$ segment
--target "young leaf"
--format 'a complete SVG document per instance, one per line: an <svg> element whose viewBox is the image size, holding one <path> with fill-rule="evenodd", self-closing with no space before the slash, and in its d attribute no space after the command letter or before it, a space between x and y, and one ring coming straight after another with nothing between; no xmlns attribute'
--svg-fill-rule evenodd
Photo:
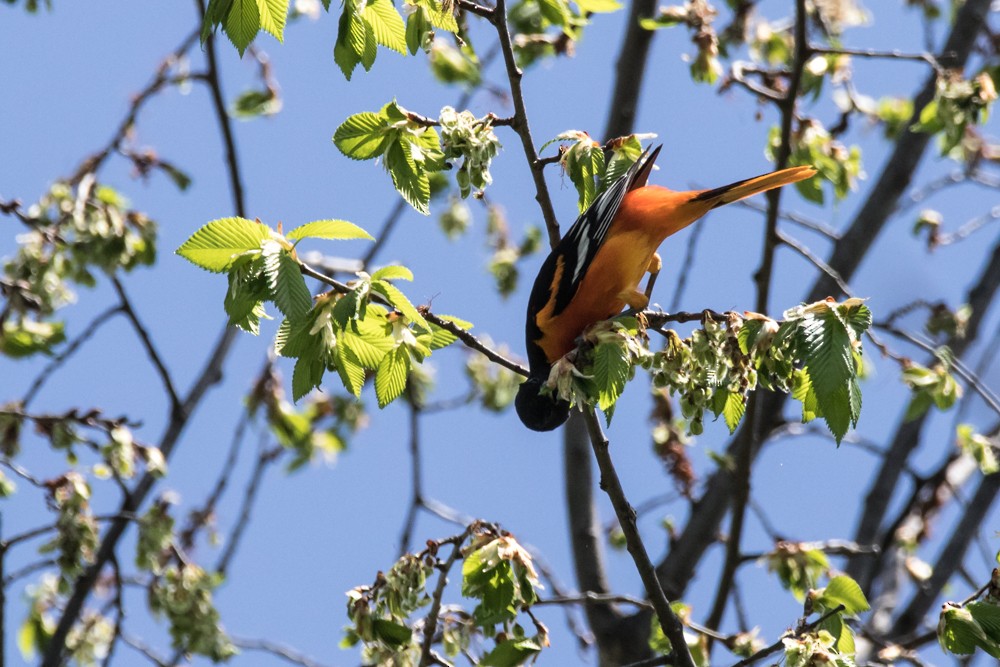
<svg viewBox="0 0 1000 667"><path fill-rule="evenodd" d="M832 610L843 604L845 614L853 616L870 609L869 603L857 582L849 576L843 575L832 578L816 601L823 609Z"/></svg>
<svg viewBox="0 0 1000 667"><path fill-rule="evenodd" d="M430 187L429 179L426 171L416 165L410 150L404 148L400 141L396 141L388 146L384 158L384 166L389 173L396 189L411 206L419 212L425 215L429 215Z"/></svg>
<svg viewBox="0 0 1000 667"><path fill-rule="evenodd" d="M232 0L232 4L224 21L224 32L236 48L242 58L246 49L256 36L261 27L261 16L257 0Z"/></svg>
<svg viewBox="0 0 1000 667"><path fill-rule="evenodd" d="M312 389L320 386L326 368L324 362L318 359L308 356L298 358L293 371L292 386L293 400L296 401L308 394Z"/></svg>
<svg viewBox="0 0 1000 667"><path fill-rule="evenodd" d="M405 55L406 51L406 30L402 18L390 0L373 0L366 4L363 17L371 26L377 43Z"/></svg>
<svg viewBox="0 0 1000 667"><path fill-rule="evenodd" d="M414 276L409 269L400 265L391 265L380 268L371 275L372 281L387 280L394 280L398 279L412 281Z"/></svg>
<svg viewBox="0 0 1000 667"><path fill-rule="evenodd" d="M743 416L746 407L745 398L741 393L725 391L725 401L722 410L722 415L731 434L735 433L737 427Z"/></svg>
<svg viewBox="0 0 1000 667"><path fill-rule="evenodd" d="M267 32L277 39L279 42L283 42L283 33L288 12L288 0L256 0L258 5L260 21L260 28Z"/></svg>
<svg viewBox="0 0 1000 667"><path fill-rule="evenodd" d="M432 351L446 347L456 341L457 337L452 333L430 322L431 330L431 338L427 345ZM439 315L440 318L451 322L463 330L471 329L473 325L470 323L455 317L444 315Z"/></svg>
<svg viewBox="0 0 1000 667"><path fill-rule="evenodd" d="M268 227L260 223L237 217L232 217L211 221L199 229L177 249L177 253L197 266L216 273L228 271L238 257L245 253L260 252L262 242L271 238L271 233Z"/></svg>
<svg viewBox="0 0 1000 667"><path fill-rule="evenodd" d="M286 317L294 321L303 318L312 306L312 298L303 278L299 264L276 242L270 241L264 244L264 270L274 303Z"/></svg>
<svg viewBox="0 0 1000 667"><path fill-rule="evenodd" d="M430 326L424 318L401 291L390 283L384 280L372 281L371 287L372 291L376 292L383 296L391 305L408 319L420 328L426 331L430 331Z"/></svg>
<svg viewBox="0 0 1000 667"><path fill-rule="evenodd" d="M285 237L290 240L297 240L305 238L317 238L335 240L362 239L375 241L373 237L366 231L353 223L341 220L319 220L304 224L290 231Z"/></svg>
<svg viewBox="0 0 1000 667"><path fill-rule="evenodd" d="M405 388L411 362L409 353L405 345L399 345L391 352L386 354L380 363L375 378L375 389L379 407L384 408L401 394Z"/></svg>
<svg viewBox="0 0 1000 667"><path fill-rule="evenodd" d="M606 412L613 406L620 396L628 380L631 367L626 351L619 345L612 343L603 343L594 348L593 357L593 377L598 389L599 400L598 404L602 411Z"/></svg>
<svg viewBox="0 0 1000 667"><path fill-rule="evenodd" d="M267 280L263 273L263 261L260 257L252 260L247 259L241 263L237 263L228 274L229 286L224 301L224 308L230 319L230 323L254 335L259 335L259 320L266 316L262 301L270 299L270 291Z"/></svg>
<svg viewBox="0 0 1000 667"><path fill-rule="evenodd" d="M348 339L343 334L339 340L336 348L337 356L337 370L346 389L359 398L366 377L365 368Z"/></svg>
<svg viewBox="0 0 1000 667"><path fill-rule="evenodd" d="M825 305L809 312L799 324L803 342L805 362L819 409L838 444L853 423L850 389L848 383L855 373L855 365L851 338L843 321L833 309Z"/></svg>
<svg viewBox="0 0 1000 667"><path fill-rule="evenodd" d="M383 113L363 112L348 117L336 130L333 139L335 144L345 156L357 160L365 160L374 158L383 154L389 144L390 140L388 120Z"/></svg>

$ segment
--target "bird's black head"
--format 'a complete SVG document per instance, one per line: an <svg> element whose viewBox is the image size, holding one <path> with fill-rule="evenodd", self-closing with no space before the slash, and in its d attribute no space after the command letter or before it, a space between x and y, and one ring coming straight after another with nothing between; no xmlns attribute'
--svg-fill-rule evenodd
<svg viewBox="0 0 1000 667"><path fill-rule="evenodd" d="M535 431L550 431L560 426L568 420L570 407L567 401L558 399L552 394L540 394L544 380L539 377L531 377L520 385L515 402L515 406L519 417L526 427Z"/></svg>

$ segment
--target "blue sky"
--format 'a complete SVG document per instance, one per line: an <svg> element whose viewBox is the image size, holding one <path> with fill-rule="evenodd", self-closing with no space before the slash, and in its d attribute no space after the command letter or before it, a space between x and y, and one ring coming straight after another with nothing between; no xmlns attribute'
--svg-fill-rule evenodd
<svg viewBox="0 0 1000 667"><path fill-rule="evenodd" d="M369 389L364 396L373 420L333 465L316 464L290 476L272 470L237 559L216 598L227 630L240 637L265 637L287 643L327 664L355 665L356 657L338 650L347 588L367 583L392 564L409 493L406 407L397 404L379 413ZM121 1L87 4L55 1L54 10L33 16L5 6L0 23L0 197L32 201L105 142L158 63L195 25L194 3L156 8ZM345 218L375 233L397 197L381 167L344 158L329 139L349 114L376 109L391 100L431 117L460 93L434 83L421 56L406 59L382 50L372 71L346 82L332 58L336 19L290 24L284 46L264 35L257 41L272 61L285 104L279 116L236 124L250 216L291 226L319 218ZM173 89L149 103L140 116L135 140L192 174L191 190L181 194L160 175L145 183L133 179L123 159L113 160L102 176L160 224L159 262L128 276L127 288L183 392L188 387L223 324L224 280L194 268L171 252L206 221L232 214L221 148L206 88L195 85L188 95ZM562 501L560 437L527 432L512 413L497 416L473 409L424 417L425 488L431 496L473 516L494 520L537 549L568 587L573 583ZM657 133L665 147L652 181L678 188L719 185L769 170L762 148L775 114L740 91L692 85L680 55L693 50L684 31L660 31L655 41L636 130ZM408 210L379 261L406 263L417 277L406 293L415 301L475 322L477 332L522 353L525 295L542 256L526 262L519 291L506 301L497 300L486 271L485 212L473 205L475 224L463 239L451 243L436 228L441 205L427 218ZM849 538L865 477L877 462L867 454L822 438L804 438L772 444L757 464L754 495L785 534L794 539ZM140 439L155 442L167 412L157 379L124 319L113 320L46 388L34 409L57 411L81 404L143 420ZM624 14L597 17L572 58L544 63L525 76L526 102L536 145L569 128L601 133ZM958 299L995 231L989 226L972 241L927 254L921 241L910 237L911 214L894 219L852 285L878 316L915 298ZM225 366L225 380L201 405L159 489L175 489L183 500L176 516L203 500L222 463L249 384L265 358L275 326L273 322L256 338L242 334ZM742 207L729 207L709 215L682 310L751 308L763 219ZM674 488L650 453L646 421L649 403L641 378L627 389L609 433L623 486L634 504ZM541 220L518 141L506 128L497 133L506 148L494 163L491 199L503 205L515 234ZM875 373L864 385L863 435L877 440L893 430L905 401L894 364L869 352ZM761 568L746 568L750 615L770 639L795 619L798 605ZM850 46L919 50L921 31L915 14L873 5L874 24L848 32ZM921 64L857 61L854 81L861 91L876 96L910 94L927 73ZM815 273L800 258L782 250L772 300L772 316L797 303ZM990 209L996 199L989 190L967 188L942 194L933 201L951 228ZM0 505L5 536L49 522L37 493L23 484L19 496ZM434 356L439 398L463 394L465 352L457 347ZM254 65L220 42L224 91L230 101L254 81ZM654 301L668 306L690 229L667 242ZM71 337L115 298L104 281L66 310ZM850 221L860 196L821 209L788 192L785 206L836 226ZM558 609L546 608L541 617L554 632L554 646L540 664L571 664L576 652ZM21 395L43 363L0 360L4 400ZM686 600L702 618L711 602L720 554L712 552ZM145 618L141 591L128 598L132 631L164 650L166 629ZM219 526L226 535L254 455L251 437L234 474L234 491L220 509ZM864 147L866 171L876 174L886 153L879 132L857 124L847 136ZM725 425L713 422L689 453L702 473L711 469L708 452L726 446ZM575 217L575 190L553 167L547 176L563 226ZM609 554L613 588L632 595L642 590L626 553ZM683 521L684 507L678 505L647 516L642 525L653 560L661 556L666 538L656 525L666 513ZM32 440L18 460L41 476L56 475L63 465ZM953 414L935 418L936 444L918 457L929 468L947 453ZM414 541L457 533L457 529L422 514ZM510 112L494 98L479 93L469 105L476 114ZM918 183L955 167L929 154L918 174ZM0 255L12 254L18 222L6 217ZM745 549L765 550L769 541L753 520ZM315 246L343 257L365 252L362 243ZM109 488L95 491L97 511L110 510L116 494ZM28 546L9 555L11 570L36 558ZM828 250L820 239L788 227L823 256ZM23 608L15 592L8 606L11 624L19 623ZM218 552L203 543L193 556L208 565ZM974 406L967 415L985 429L990 415ZM773 18L785 11L784 3L765 3L761 10ZM240 664L277 664L257 654ZM835 117L827 103L815 112L826 121ZM124 665L142 660L122 647ZM503 86L502 72L493 68L487 78ZM18 665L20 657L9 641L6 656ZM602 517L614 516L602 497ZM288 385L292 366L281 364Z"/></svg>

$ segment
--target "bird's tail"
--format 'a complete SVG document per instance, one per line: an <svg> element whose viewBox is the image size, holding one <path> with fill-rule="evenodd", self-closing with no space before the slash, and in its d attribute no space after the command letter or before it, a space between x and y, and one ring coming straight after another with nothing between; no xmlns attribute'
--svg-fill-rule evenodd
<svg viewBox="0 0 1000 667"><path fill-rule="evenodd" d="M692 201L708 203L710 208L714 208L740 200L758 193L807 179L816 174L816 170L810 166L798 166L747 179L717 188L700 192L693 197Z"/></svg>

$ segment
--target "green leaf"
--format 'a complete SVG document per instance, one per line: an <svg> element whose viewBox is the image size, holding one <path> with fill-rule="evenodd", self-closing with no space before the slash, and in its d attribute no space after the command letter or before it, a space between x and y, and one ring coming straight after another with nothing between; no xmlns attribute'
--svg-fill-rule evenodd
<svg viewBox="0 0 1000 667"><path fill-rule="evenodd" d="M267 317L262 302L271 298L267 279L263 273L263 261L260 257L252 259L244 257L228 273L229 286L224 301L224 308L229 317L229 323L253 335L259 335L259 322L262 317Z"/></svg>
<svg viewBox="0 0 1000 667"><path fill-rule="evenodd" d="M417 6L409 15L406 22L406 30L405 35L407 48L410 54L414 55L423 47L424 37L430 30L430 26L427 16L426 10L421 6Z"/></svg>
<svg viewBox="0 0 1000 667"><path fill-rule="evenodd" d="M372 281L385 280L394 280L399 279L409 281L413 281L413 275L411 271L404 266L398 265L391 265L380 268L371 275Z"/></svg>
<svg viewBox="0 0 1000 667"><path fill-rule="evenodd" d="M483 657L479 664L485 667L514 667L525 663L543 649L534 638L522 638L520 639L508 639L497 644L495 648Z"/></svg>
<svg viewBox="0 0 1000 667"><path fill-rule="evenodd" d="M332 220L318 220L304 224L290 231L285 237L290 240L297 240L305 238L317 238L333 240L343 240L356 239L375 240L369 233L360 227L347 221L330 219Z"/></svg>
<svg viewBox="0 0 1000 667"><path fill-rule="evenodd" d="M405 55L407 50L406 45L406 29L401 16L390 0L372 0L367 3L363 14L364 18L371 26L377 43Z"/></svg>
<svg viewBox="0 0 1000 667"><path fill-rule="evenodd" d="M405 389L411 361L409 353L405 345L399 345L391 352L385 355L380 363L375 376L375 389L379 407L383 408L397 398Z"/></svg>
<svg viewBox="0 0 1000 667"><path fill-rule="evenodd" d="M830 634L835 640L834 649L842 655L854 655L856 648L853 633L849 626L845 623L841 614L835 614L830 616L817 626L817 630L824 630Z"/></svg>
<svg viewBox="0 0 1000 667"><path fill-rule="evenodd" d="M598 389L598 405L602 411L607 411L614 405L620 396L629 378L631 367L626 350L614 343L604 343L596 346L593 352L593 377Z"/></svg>
<svg viewBox="0 0 1000 667"><path fill-rule="evenodd" d="M333 139L335 144L345 156L357 160L365 160L375 158L383 154L390 142L390 138L387 132L389 128L387 119L383 114L371 112L362 112L348 117L336 130Z"/></svg>
<svg viewBox="0 0 1000 667"><path fill-rule="evenodd" d="M849 381L855 377L855 365L851 338L843 321L834 310L825 304L819 304L798 323L802 338L805 363L818 407L838 444L854 422Z"/></svg>
<svg viewBox="0 0 1000 667"><path fill-rule="evenodd" d="M735 433L736 429L740 422L744 414L746 406L745 397L741 393L725 391L725 402L722 409L722 415L731 434Z"/></svg>
<svg viewBox="0 0 1000 667"><path fill-rule="evenodd" d="M845 614L852 616L869 610L870 606L865 596L857 582L849 576L841 575L831 579L817 600L817 601L825 610L832 610L843 604Z"/></svg>
<svg viewBox="0 0 1000 667"><path fill-rule="evenodd" d="M385 355L397 346L391 332L391 327L388 327L384 316L380 317L377 305L368 311L368 316L361 320L356 320L353 327L349 327L338 333L339 339L348 345L360 363L369 370L376 370Z"/></svg>
<svg viewBox="0 0 1000 667"><path fill-rule="evenodd" d="M965 606L973 618L980 626L989 639L1000 644L1000 607L995 602L989 601L974 601Z"/></svg>
<svg viewBox="0 0 1000 667"><path fill-rule="evenodd" d="M260 28L267 32L277 39L279 42L283 42L283 33L288 12L288 0L256 0L258 6L260 21Z"/></svg>
<svg viewBox="0 0 1000 667"><path fill-rule="evenodd" d="M355 397L359 397L366 378L365 368L355 351L357 347L353 347L346 335L342 334L336 347L337 357L337 369L343 384Z"/></svg>
<svg viewBox="0 0 1000 667"><path fill-rule="evenodd" d="M412 640L413 634L412 629L404 625L385 619L372 619L372 630L375 637L392 647L397 648L401 647L408 643Z"/></svg>
<svg viewBox="0 0 1000 667"><path fill-rule="evenodd" d="M302 319L312 306L312 298L303 278L299 264L275 241L265 243L263 254L264 262L264 273L267 278L272 300L285 316L293 321Z"/></svg>
<svg viewBox="0 0 1000 667"><path fill-rule="evenodd" d="M334 48L334 60L341 69L346 79L350 80L354 69L361 61L361 53L364 49L366 25L364 21L354 10L355 3L351 0L347 0L338 22L338 35Z"/></svg>
<svg viewBox="0 0 1000 667"><path fill-rule="evenodd" d="M261 18L257 0L232 0L232 4L226 17L224 25L224 32L236 48L242 58L246 49L256 36L261 27Z"/></svg>
<svg viewBox="0 0 1000 667"><path fill-rule="evenodd" d="M199 229L175 251L180 255L197 266L213 272L221 273L229 270L238 257L246 253L255 253L260 252L262 242L271 238L271 231L266 225L237 217L232 217L211 221Z"/></svg>
<svg viewBox="0 0 1000 667"><path fill-rule="evenodd" d="M389 172L396 189L413 208L424 215L429 215L430 186L427 174L417 168L409 152L404 150L399 142L395 142L388 147L385 154L385 167Z"/></svg>
<svg viewBox="0 0 1000 667"><path fill-rule="evenodd" d="M434 27L457 34L460 30L456 20L453 8L456 3L448 2L448 8L445 8L445 3L437 0L418 0L418 4L427 11L427 18Z"/></svg>
<svg viewBox="0 0 1000 667"><path fill-rule="evenodd" d="M216 27L224 21L229 12L233 0L209 0L202 26L200 40L203 45L211 34L215 31Z"/></svg>
<svg viewBox="0 0 1000 667"><path fill-rule="evenodd" d="M322 360L306 356L302 356L297 361L293 370L292 385L293 400L296 401L308 394L312 389L318 387L321 383L326 367Z"/></svg>
<svg viewBox="0 0 1000 667"><path fill-rule="evenodd" d="M397 310L401 313L411 322L426 331L431 331L430 326L405 295L400 290L390 283L384 280L379 280L371 282L371 287L372 291L379 293Z"/></svg>
<svg viewBox="0 0 1000 667"><path fill-rule="evenodd" d="M431 329L431 337L428 346L432 351L446 347L456 341L457 337L452 333L440 327L433 323L430 323ZM438 315L439 318L453 323L464 331L472 328L472 324L458 318L446 315Z"/></svg>
<svg viewBox="0 0 1000 667"><path fill-rule="evenodd" d="M573 0L583 13L609 13L621 9L622 5L616 0Z"/></svg>
<svg viewBox="0 0 1000 667"><path fill-rule="evenodd" d="M246 120L263 115L273 115L280 109L281 105L274 92L268 89L261 90L248 90L240 94L233 103L229 113L235 118Z"/></svg>
<svg viewBox="0 0 1000 667"><path fill-rule="evenodd" d="M333 319L339 328L347 329L350 322L365 318L368 302L368 289L370 285L366 282L362 282L349 292L341 296L334 305L332 313Z"/></svg>

